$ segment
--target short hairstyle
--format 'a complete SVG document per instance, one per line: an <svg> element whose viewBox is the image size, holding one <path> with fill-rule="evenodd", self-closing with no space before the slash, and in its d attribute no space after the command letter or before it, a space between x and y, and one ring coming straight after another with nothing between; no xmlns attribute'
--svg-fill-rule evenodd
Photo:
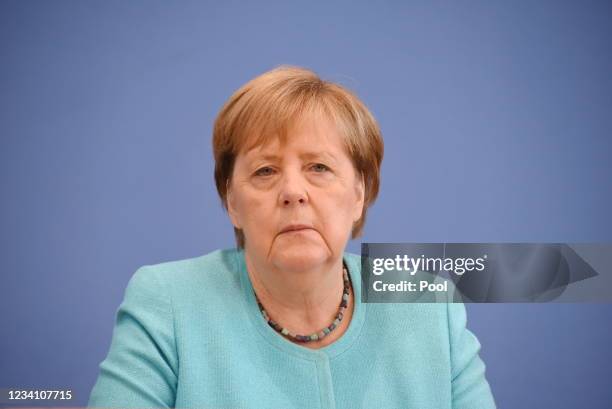
<svg viewBox="0 0 612 409"><path fill-rule="evenodd" d="M285 141L291 127L307 116L322 114L336 126L345 143L346 148L356 170L363 178L365 187L364 194L364 204L361 217L352 227L352 239L361 235L365 221L368 207L374 202L378 194L380 181L380 170L384 148L381 132L374 117L356 95L341 85L323 80L315 73L307 69L291 66L280 66L253 79L236 91L222 107L215 121L212 140L215 163L215 182L223 207L227 210L227 191L233 172L236 157L241 151L265 144L275 138L280 138L281 143ZM234 228L238 248L244 247L245 238L242 230Z"/></svg>

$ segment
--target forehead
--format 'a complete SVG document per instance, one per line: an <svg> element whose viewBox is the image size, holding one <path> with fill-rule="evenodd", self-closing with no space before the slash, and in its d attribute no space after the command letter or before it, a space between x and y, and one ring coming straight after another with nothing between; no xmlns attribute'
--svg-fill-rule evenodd
<svg viewBox="0 0 612 409"><path fill-rule="evenodd" d="M319 115L309 115L303 117L289 125L272 133L252 137L247 142L241 152L247 156L251 156L261 154L271 154L288 149L296 149L306 152L323 152L339 154L347 152L345 139L341 131L337 125L325 116Z"/></svg>

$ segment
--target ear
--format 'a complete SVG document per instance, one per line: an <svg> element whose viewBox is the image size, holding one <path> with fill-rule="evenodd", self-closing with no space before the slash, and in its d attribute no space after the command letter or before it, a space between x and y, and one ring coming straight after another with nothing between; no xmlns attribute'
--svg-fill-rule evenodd
<svg viewBox="0 0 612 409"><path fill-rule="evenodd" d="M357 222L361 218L363 211L365 200L365 184L363 174L360 174L357 178L355 189L357 198L353 212L353 223Z"/></svg>
<svg viewBox="0 0 612 409"><path fill-rule="evenodd" d="M231 221L235 228L241 229L241 224L239 220L238 213L236 209L235 202L235 197L234 192L232 188L230 180L227 181L226 196L226 201L228 214Z"/></svg>

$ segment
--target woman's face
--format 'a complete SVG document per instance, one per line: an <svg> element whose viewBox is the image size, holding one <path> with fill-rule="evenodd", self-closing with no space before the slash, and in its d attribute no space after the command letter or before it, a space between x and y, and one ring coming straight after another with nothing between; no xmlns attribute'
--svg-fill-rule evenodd
<svg viewBox="0 0 612 409"><path fill-rule="evenodd" d="M245 251L261 265L270 265L282 271L303 271L334 262L341 257L351 232L353 224L361 217L364 200L364 185L344 147L342 139L335 127L328 121L307 120L300 123L289 132L283 146L277 138L269 143L238 154L228 192L228 212L235 227L242 229L245 236Z"/></svg>

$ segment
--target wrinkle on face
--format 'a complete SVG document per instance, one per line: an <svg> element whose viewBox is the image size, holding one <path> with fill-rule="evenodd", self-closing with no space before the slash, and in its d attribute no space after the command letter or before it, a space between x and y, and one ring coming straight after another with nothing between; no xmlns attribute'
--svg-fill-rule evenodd
<svg viewBox="0 0 612 409"><path fill-rule="evenodd" d="M255 147L237 156L228 194L228 208L233 224L244 232L248 249L270 264L290 264L291 260L280 260L292 257L301 258L304 262L319 263L341 256L355 221L359 219L363 206L363 180L358 176L338 131L328 122L306 121L293 128L283 144L278 138L263 146ZM280 230L286 223L304 223L312 226L318 237L309 232L286 236L278 234ZM297 197L304 197L304 203L298 202ZM293 198L288 204L284 197Z"/></svg>

